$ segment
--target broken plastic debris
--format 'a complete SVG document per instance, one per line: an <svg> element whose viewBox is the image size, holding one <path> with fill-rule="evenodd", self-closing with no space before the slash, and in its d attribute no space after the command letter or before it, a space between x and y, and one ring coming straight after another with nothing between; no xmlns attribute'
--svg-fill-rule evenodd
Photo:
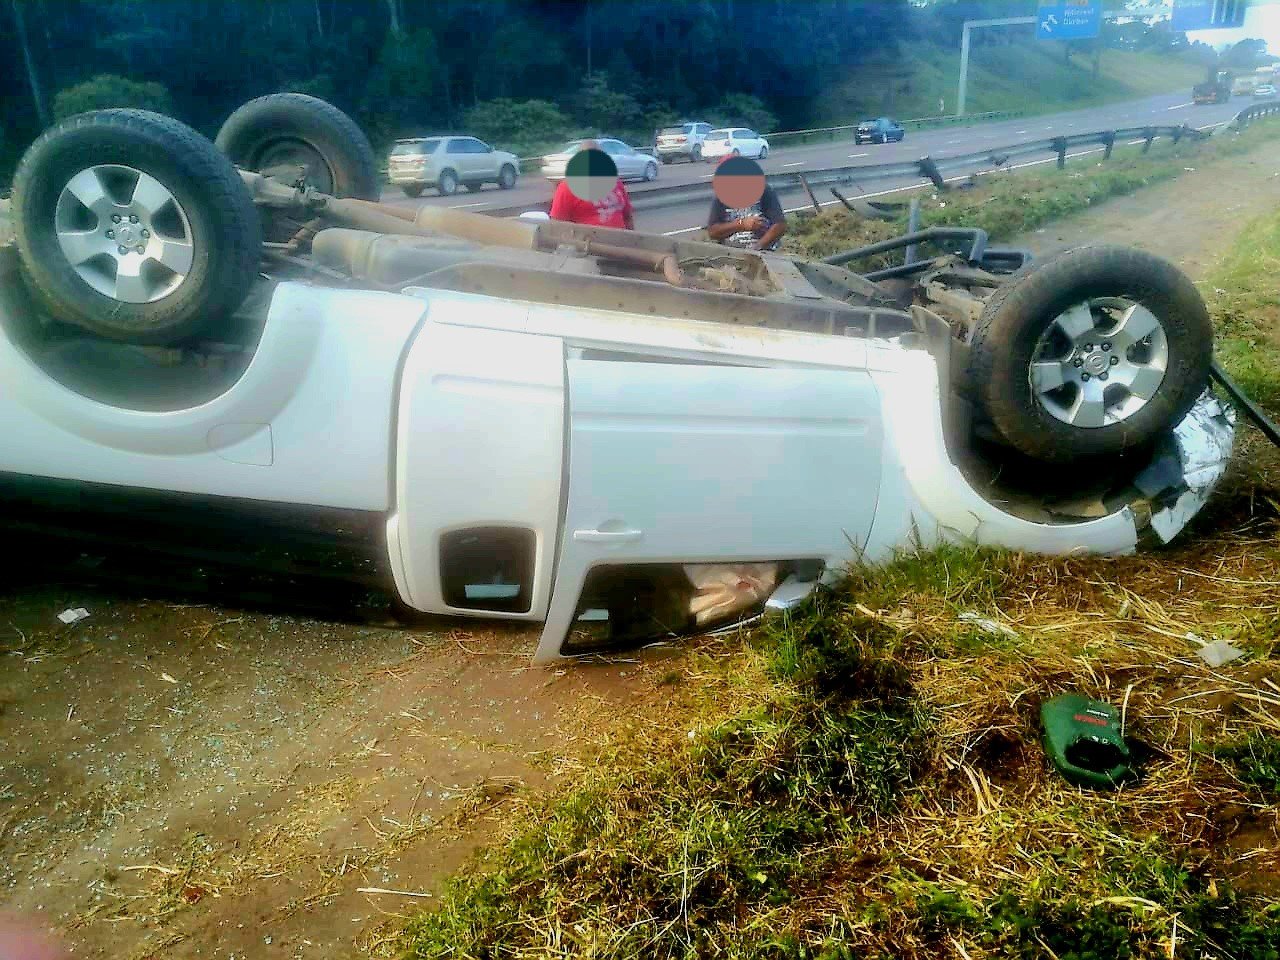
<svg viewBox="0 0 1280 960"><path fill-rule="evenodd" d="M1197 652L1201 659L1205 661L1211 667L1219 667L1245 655L1245 651L1235 647L1225 640L1218 639L1201 647Z"/></svg>
<svg viewBox="0 0 1280 960"><path fill-rule="evenodd" d="M972 611L966 611L959 614L958 619L962 622L971 623L986 633L1003 635L1015 640L1020 638L1018 633L1012 628L1007 625L986 617Z"/></svg>
<svg viewBox="0 0 1280 960"><path fill-rule="evenodd" d="M57 617L63 624L72 624L89 617L89 611L82 607L77 608L68 608L57 615Z"/></svg>

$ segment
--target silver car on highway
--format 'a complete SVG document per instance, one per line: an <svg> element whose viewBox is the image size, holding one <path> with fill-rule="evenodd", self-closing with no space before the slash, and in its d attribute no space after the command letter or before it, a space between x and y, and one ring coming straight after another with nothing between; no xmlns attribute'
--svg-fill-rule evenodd
<svg viewBox="0 0 1280 960"><path fill-rule="evenodd" d="M512 189L518 180L520 160L516 155L495 149L477 138L466 136L440 136L399 140L393 145L388 162L388 178L391 183L400 187L407 196L417 198L426 187L434 187L441 196L453 195L461 185L473 192L480 190L484 183L495 183L502 189Z"/></svg>
<svg viewBox="0 0 1280 960"><path fill-rule="evenodd" d="M639 151L619 140L611 138L597 138L594 142L614 160L620 178L624 180L637 180L652 181L658 178L659 162L653 155ZM545 157L542 169L544 176L551 180L564 180L567 163L571 156L579 151L588 140L572 140L555 153Z"/></svg>

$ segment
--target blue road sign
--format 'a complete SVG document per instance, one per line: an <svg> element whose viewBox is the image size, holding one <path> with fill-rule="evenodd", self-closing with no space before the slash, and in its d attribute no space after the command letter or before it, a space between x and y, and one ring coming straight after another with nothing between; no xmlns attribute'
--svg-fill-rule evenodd
<svg viewBox="0 0 1280 960"><path fill-rule="evenodd" d="M1038 8L1037 37L1043 40L1071 40L1092 38L1099 35L1102 19L1102 0L1055 0L1047 3L1043 0Z"/></svg>
<svg viewBox="0 0 1280 960"><path fill-rule="evenodd" d="M1175 31L1189 31L1234 28L1242 26L1247 6L1247 0L1174 0L1171 25Z"/></svg>

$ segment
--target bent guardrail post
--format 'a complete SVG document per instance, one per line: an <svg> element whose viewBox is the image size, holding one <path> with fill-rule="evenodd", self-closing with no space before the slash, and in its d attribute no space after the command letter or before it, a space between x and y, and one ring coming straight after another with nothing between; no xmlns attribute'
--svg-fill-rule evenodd
<svg viewBox="0 0 1280 960"><path fill-rule="evenodd" d="M948 185L943 177L935 160L930 156L927 155L920 159L918 163L921 177L931 180L937 189L942 190L948 190Z"/></svg>
<svg viewBox="0 0 1280 960"><path fill-rule="evenodd" d="M1144 132L1145 142L1142 149L1142 153L1145 154L1149 152L1151 145L1157 134L1154 128L1147 127Z"/></svg>
<svg viewBox="0 0 1280 960"><path fill-rule="evenodd" d="M919 231L920 223L920 200L914 196L910 201L907 234L914 234ZM904 259L904 264L912 264L917 261L919 253L919 244L911 243L905 248Z"/></svg>
<svg viewBox="0 0 1280 960"><path fill-rule="evenodd" d="M851 212L858 212L855 208L835 187L831 187L830 191L835 198L845 207Z"/></svg>
<svg viewBox="0 0 1280 960"><path fill-rule="evenodd" d="M1058 169L1064 169L1066 160L1067 148L1068 146L1066 137L1059 136L1052 139L1052 148L1057 154L1057 165Z"/></svg>
<svg viewBox="0 0 1280 960"><path fill-rule="evenodd" d="M800 183L808 197L816 213L821 213L821 207L803 173L797 175Z"/></svg>
<svg viewBox="0 0 1280 960"><path fill-rule="evenodd" d="M988 241L988 234L984 230L977 228L945 227L930 228L850 250L824 258L823 263L834 265L842 265L853 260L922 243L950 240L965 240L970 244L966 259L969 263L978 263L984 258Z"/></svg>
<svg viewBox="0 0 1280 960"><path fill-rule="evenodd" d="M1116 136L1116 131L1109 131L1102 134L1102 143L1104 147L1104 160L1110 160L1115 144Z"/></svg>

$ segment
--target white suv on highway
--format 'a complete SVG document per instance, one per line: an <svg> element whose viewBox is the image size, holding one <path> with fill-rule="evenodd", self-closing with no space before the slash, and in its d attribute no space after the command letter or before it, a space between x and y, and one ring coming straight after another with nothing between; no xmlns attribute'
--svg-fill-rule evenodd
<svg viewBox="0 0 1280 960"><path fill-rule="evenodd" d="M510 153L496 150L476 138L465 135L398 140L392 148L388 165L388 179L392 184L400 186L408 197L418 197L426 186L433 186L441 196L453 195L460 184L472 191L478 191L484 183L497 183L501 189L512 189L518 180L519 158Z"/></svg>
<svg viewBox="0 0 1280 960"><path fill-rule="evenodd" d="M710 124L705 122L686 122L662 128L656 138L656 152L663 163L670 163L678 159L685 159L691 162L699 162L703 160L705 139L712 129Z"/></svg>

